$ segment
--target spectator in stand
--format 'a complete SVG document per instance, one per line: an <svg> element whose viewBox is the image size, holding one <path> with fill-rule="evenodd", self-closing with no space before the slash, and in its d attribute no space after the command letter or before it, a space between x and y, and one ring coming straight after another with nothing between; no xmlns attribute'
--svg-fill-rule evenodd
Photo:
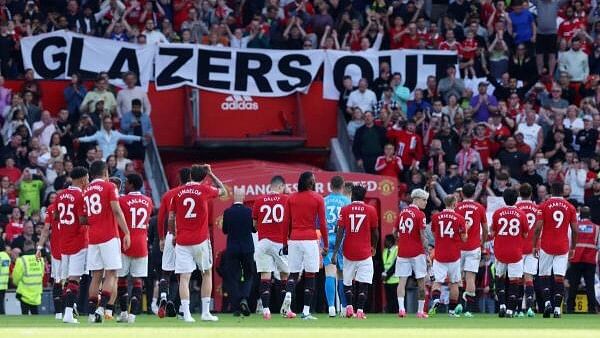
<svg viewBox="0 0 600 338"><path fill-rule="evenodd" d="M456 156L456 160L455 161L458 165L458 175L465 177L474 169L479 171L483 170L483 166L480 155L478 151L471 147L471 137L463 137L461 141L461 149Z"/></svg>
<svg viewBox="0 0 600 338"><path fill-rule="evenodd" d="M524 166L529 156L518 151L516 144L515 138L511 136L512 137L508 137L504 143L504 148L498 153L497 157L502 165L508 167L510 171L510 176L514 178L521 178Z"/></svg>
<svg viewBox="0 0 600 338"><path fill-rule="evenodd" d="M349 115L352 115L352 109L356 107L360 108L360 110L364 112L369 111L373 111L377 104L377 99L375 96L374 92L368 89L368 83L367 79L363 78L359 80L357 89L351 92L348 98L346 105L346 110Z"/></svg>
<svg viewBox="0 0 600 338"><path fill-rule="evenodd" d="M525 114L525 121L518 124L517 131L523 134L524 138L524 142L531 148L531 152L529 155L531 156L538 152L542 147L544 138L542 129L540 125L536 121L537 116L534 110L528 110Z"/></svg>
<svg viewBox="0 0 600 338"><path fill-rule="evenodd" d="M123 75L123 80L127 87L120 90L117 95L117 112L119 117L123 117L123 115L131 110L131 104L134 99L139 100L142 104L142 110L149 116L151 112L151 104L147 94L138 84L138 78L136 74L132 72L128 72Z"/></svg>
<svg viewBox="0 0 600 338"><path fill-rule="evenodd" d="M28 241L32 241L36 244L38 240L38 236L35 231L35 226L32 220L25 220L23 224L22 233L11 241L10 244L11 248L19 248L23 253L25 244Z"/></svg>
<svg viewBox="0 0 600 338"><path fill-rule="evenodd" d="M2 136L4 140L9 140L12 135L16 134L21 126L26 128L27 132L26 139L31 134L31 130L26 118L25 112L19 109L13 111L11 119L6 121L2 129Z"/></svg>
<svg viewBox="0 0 600 338"><path fill-rule="evenodd" d="M124 173L124 172L117 167L117 161L115 155L109 155L106 160L109 176L110 177L115 177L119 179L123 182L127 181L126 180Z"/></svg>
<svg viewBox="0 0 600 338"><path fill-rule="evenodd" d="M10 106L12 101L12 91L11 89L4 86L5 84L5 79L1 74L0 77L0 114L3 114L2 117L4 116L4 112L6 108ZM3 122L0 118L0 124Z"/></svg>
<svg viewBox="0 0 600 338"><path fill-rule="evenodd" d="M79 119L80 113L79 109L87 93L86 87L82 85L81 79L79 73L75 73L71 75L71 81L69 86L64 89L64 98L67 104L67 108L69 115L69 120L72 124Z"/></svg>
<svg viewBox="0 0 600 338"><path fill-rule="evenodd" d="M401 157L396 155L395 148L394 144L388 142L384 147L384 155L378 157L376 161L375 168L376 173L380 175L394 177L400 179L403 169L402 161Z"/></svg>
<svg viewBox="0 0 600 338"><path fill-rule="evenodd" d="M522 0L513 0L511 4L513 11L509 14L512 25L512 29L514 36L514 41L517 45L522 43L526 45L528 50L533 50L536 41L537 29L534 16L529 12L527 3Z"/></svg>
<svg viewBox="0 0 600 338"><path fill-rule="evenodd" d="M593 116L587 115L583 116L583 128L577 133L576 138L576 143L579 147L579 154L582 159L593 158L595 154L597 141L598 141L598 130L592 127Z"/></svg>
<svg viewBox="0 0 600 338"><path fill-rule="evenodd" d="M21 207L25 205L27 206L27 215L31 215L31 213L39 211L41 206L41 194L44 189L45 185L43 178L44 177L40 169L38 169L33 173L30 168L25 168L21 177L15 184L19 191L19 206Z"/></svg>
<svg viewBox="0 0 600 338"><path fill-rule="evenodd" d="M121 132L126 135L134 135L143 138L139 141L135 141L127 145L128 151L132 159L144 160L145 156L145 147L141 140L146 140L152 137L152 125L149 116L146 111L143 110L142 101L138 99L133 99L131 102L131 110L123 115L121 122Z"/></svg>
<svg viewBox="0 0 600 338"><path fill-rule="evenodd" d="M414 119L412 119L407 121L404 128L400 128L396 125L388 131L386 135L392 144L394 144L397 151L397 155L401 157L403 166L408 172L419 168L421 160L423 156L423 142L421 136L416 133L416 124Z"/></svg>
<svg viewBox="0 0 600 338"><path fill-rule="evenodd" d="M393 98L397 102L402 113L406 116L407 108L407 103L410 97L410 90L406 87L402 85L402 77L400 73L394 73L392 79Z"/></svg>
<svg viewBox="0 0 600 338"><path fill-rule="evenodd" d="M447 102L450 95L454 95L457 97L462 97L465 90L465 85L462 79L456 77L456 70L455 65L448 65L446 68L447 77L440 80L437 87L439 95Z"/></svg>
<svg viewBox="0 0 600 338"><path fill-rule="evenodd" d="M17 207L14 207L10 216L9 217L9 222L6 224L4 236L3 238L5 242L9 244L23 233L24 221L21 210Z"/></svg>
<svg viewBox="0 0 600 338"><path fill-rule="evenodd" d="M88 113L94 111L97 101L103 101L104 105L104 113L112 115L112 114L116 113L117 107L117 103L114 94L108 90L108 81L102 77L98 77L95 82L95 86L93 91L87 92L80 106L80 113Z"/></svg>
<svg viewBox="0 0 600 338"><path fill-rule="evenodd" d="M536 81L538 75L535 61L533 57L530 57L531 54L528 52L527 45L523 43L517 44L516 50L513 55L510 59L509 66L509 71L510 77L522 81L526 85L533 83Z"/></svg>
<svg viewBox="0 0 600 338"><path fill-rule="evenodd" d="M56 127L55 122L50 114L50 111L44 110L41 115L41 119L33 124L32 128L32 132L34 137L38 137L41 144L45 145L49 145L51 140L52 135L57 131Z"/></svg>
<svg viewBox="0 0 600 338"><path fill-rule="evenodd" d="M150 45L155 45L159 43L167 43L169 42L165 35L160 31L156 29L156 24L153 19L146 19L145 24L145 30L142 31L142 33L146 38L146 43Z"/></svg>
<svg viewBox="0 0 600 338"><path fill-rule="evenodd" d="M116 149L118 142L123 141L140 141L144 138L140 136L132 135L125 135L117 131L113 130L113 121L111 117L107 116L103 118L103 128L90 136L79 137L74 140L83 143L96 142L102 151L102 159L104 160L111 154L113 154ZM152 136L150 135L144 135L147 138Z"/></svg>
<svg viewBox="0 0 600 338"><path fill-rule="evenodd" d="M584 203L584 194L585 186L587 178L587 170L583 166L579 159L575 158L572 164L568 164L567 167L565 177L565 183L571 187L571 193L568 197L575 200L579 203Z"/></svg>
<svg viewBox="0 0 600 338"><path fill-rule="evenodd" d="M538 174L536 170L536 166L534 161L530 159L531 160L527 160L523 174L519 181L522 183L527 183L532 186L532 191L536 193L538 186L543 185L543 177Z"/></svg>
<svg viewBox="0 0 600 338"><path fill-rule="evenodd" d="M204 23L204 22L199 19L198 12L195 7L191 7L187 13L187 19L181 23L181 30L189 30L191 34L192 42L199 42L202 40L202 36L209 34L208 29Z"/></svg>
<svg viewBox="0 0 600 338"><path fill-rule="evenodd" d="M556 66L557 38L557 24L558 10L561 4L565 2L564 0L539 0L535 2L537 9L537 22L536 57L537 69L539 74L543 74L545 57L548 61L547 74L554 74Z"/></svg>
<svg viewBox="0 0 600 338"><path fill-rule="evenodd" d="M16 189L15 191L14 185L7 176L2 176L0 179L0 204L1 210L5 210L7 211L16 206L17 194ZM0 232L0 239L2 238L2 234Z"/></svg>
<svg viewBox="0 0 600 338"><path fill-rule="evenodd" d="M357 162L358 166L365 170L365 172L375 174L375 164L377 159L383 152L384 145L387 143L386 138L386 131L383 127L375 125L372 113L365 113L365 125L357 129L353 142L353 152Z"/></svg>
<svg viewBox="0 0 600 338"><path fill-rule="evenodd" d="M589 74L589 69L588 56L581 48L581 42L579 38L576 37L571 40L571 49L568 51L560 55L558 61L560 70L568 73L572 83L577 83L577 88L584 81L585 81Z"/></svg>
<svg viewBox="0 0 600 338"><path fill-rule="evenodd" d="M473 109L474 113L474 117L476 121L481 122L486 122L492 114L498 112L498 103L495 97L487 94L488 82L483 81L478 84L478 94L471 99L470 104Z"/></svg>
<svg viewBox="0 0 600 338"><path fill-rule="evenodd" d="M362 111L357 107L353 109L352 120L348 122L347 127L348 136L349 136L351 142L353 140L357 130L365 124L364 117Z"/></svg>
<svg viewBox="0 0 600 338"><path fill-rule="evenodd" d="M388 85L384 87L383 86L383 90L382 94L381 99L376 105L375 114L376 117L379 117L382 110L386 109L385 110L392 113L398 113L402 112L397 101L393 97L393 92L391 87Z"/></svg>
<svg viewBox="0 0 600 338"><path fill-rule="evenodd" d="M14 158L10 157L7 157L4 162L4 167L0 168L0 177L5 177L8 179L10 183L15 183L21 176L21 170L15 166L15 162Z"/></svg>
<svg viewBox="0 0 600 338"><path fill-rule="evenodd" d="M408 102L407 107L407 118L410 119L414 117L417 111L422 111L426 116L432 109L432 105L428 101L424 100L424 95L422 89L417 88L414 92L414 99Z"/></svg>

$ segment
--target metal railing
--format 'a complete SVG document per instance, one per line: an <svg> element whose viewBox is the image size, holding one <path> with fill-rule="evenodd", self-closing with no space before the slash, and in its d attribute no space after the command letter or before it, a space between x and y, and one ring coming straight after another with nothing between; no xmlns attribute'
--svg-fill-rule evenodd
<svg viewBox="0 0 600 338"><path fill-rule="evenodd" d="M154 137L146 144L146 155L144 163L144 168L147 180L152 190L152 198L155 206L160 205L160 201L163 194L166 193L169 187L158 149Z"/></svg>

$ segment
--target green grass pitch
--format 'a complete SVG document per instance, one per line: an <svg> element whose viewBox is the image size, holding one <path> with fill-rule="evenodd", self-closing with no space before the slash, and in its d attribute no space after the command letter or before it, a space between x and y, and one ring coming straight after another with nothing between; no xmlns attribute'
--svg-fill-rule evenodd
<svg viewBox="0 0 600 338"><path fill-rule="evenodd" d="M172 318L160 319L154 316L143 315L138 317L135 324L123 324L112 321L101 324L87 324L87 317L79 318L84 322L77 325L67 325L55 320L53 316L0 316L0 337L21 338L30 337L43 338L47 337L76 338L98 337L105 338L147 338L230 337L269 338L273 337L290 338L296 337L309 338L333 337L337 338L372 337L382 338L427 337L493 338L498 337L523 338L533 338L537 337L550 338L600 337L600 315L565 315L560 319L545 319L538 315L536 318L523 318L503 319L490 315L478 315L474 318L450 318L445 315L439 314L426 320L419 320L412 316L408 318L400 319L393 315L371 314L365 322L354 319L329 318L324 314L319 314L317 321L288 320L275 315L271 321L264 321L261 316L253 315L247 318L235 318L230 314L219 314L220 321L215 323L199 322L199 315L195 314L196 323L185 323Z"/></svg>

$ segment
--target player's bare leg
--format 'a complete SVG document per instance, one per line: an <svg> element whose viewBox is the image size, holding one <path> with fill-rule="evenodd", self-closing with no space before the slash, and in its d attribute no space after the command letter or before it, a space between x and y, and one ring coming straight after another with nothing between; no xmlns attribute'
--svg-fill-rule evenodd
<svg viewBox="0 0 600 338"><path fill-rule="evenodd" d="M113 314L114 306L117 296L117 283L118 279L116 270L105 270L103 285L103 290L101 300L102 307L104 308L104 316L106 320L113 320Z"/></svg>
<svg viewBox="0 0 600 338"><path fill-rule="evenodd" d="M181 300L181 309L183 313L183 320L186 322L195 322L194 318L191 315L189 307L190 305L189 282L190 282L191 273L180 273L179 287L179 291Z"/></svg>
<svg viewBox="0 0 600 338"><path fill-rule="evenodd" d="M201 319L204 321L218 321L218 317L211 314L210 309L212 289L212 273L210 269L202 272L201 300L202 306L202 314Z"/></svg>
<svg viewBox="0 0 600 338"><path fill-rule="evenodd" d="M299 278L299 273L295 272L296 273L290 273L285 286L286 292L280 311L282 315L288 318L295 318L296 314L291 311L291 305L293 294L295 290L296 282Z"/></svg>
<svg viewBox="0 0 600 338"><path fill-rule="evenodd" d="M437 282L434 282L433 284L431 293L432 305L428 313L430 315L434 315L437 313L437 309L439 305L440 301L441 289L441 283Z"/></svg>
<svg viewBox="0 0 600 338"><path fill-rule="evenodd" d="M463 299L466 305L466 309L465 316L468 317L472 317L472 313L475 312L477 300L476 299L476 287L475 283L476 279L476 273L471 272L466 270L464 275L465 281L465 290L463 294Z"/></svg>
<svg viewBox="0 0 600 338"><path fill-rule="evenodd" d="M524 274L525 295L525 299L527 312L527 316L530 317L534 317L535 315L534 310L533 312L534 291L533 276L530 274Z"/></svg>
<svg viewBox="0 0 600 338"><path fill-rule="evenodd" d="M103 270L91 271L92 277L89 288L88 305L89 322L102 322L104 313L103 311L99 312L98 304L98 297L100 290L100 285L102 278L103 274Z"/></svg>
<svg viewBox="0 0 600 338"><path fill-rule="evenodd" d="M397 294L398 306L399 310L398 313L398 317L402 318L406 317L405 300L405 290L407 281L407 277L399 277L399 281L397 289Z"/></svg>
<svg viewBox="0 0 600 338"><path fill-rule="evenodd" d="M421 318L423 319L428 318L428 315L424 312L425 298L425 278L419 278L421 279L417 279L418 291L418 301L417 318Z"/></svg>
<svg viewBox="0 0 600 338"><path fill-rule="evenodd" d="M450 283L449 290L449 314L452 316L456 316L457 318L461 314L457 311L455 311L457 307L459 298L459 283Z"/></svg>
<svg viewBox="0 0 600 338"><path fill-rule="evenodd" d="M335 317L336 315L335 301L336 297L336 281L337 269L334 264L329 264L325 266L325 291L327 303L328 307L329 317Z"/></svg>

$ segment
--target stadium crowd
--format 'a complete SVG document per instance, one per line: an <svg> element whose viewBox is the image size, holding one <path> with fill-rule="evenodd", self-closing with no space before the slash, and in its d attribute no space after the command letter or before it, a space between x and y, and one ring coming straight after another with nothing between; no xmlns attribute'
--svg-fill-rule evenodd
<svg viewBox="0 0 600 338"><path fill-rule="evenodd" d="M417 88L412 95L402 84L402 75L382 62L377 80L362 79L355 88L350 78L345 79L338 106L346 118L356 161L366 172L399 177L405 203L409 201L410 192L420 188L427 192L426 218L445 208L443 200L470 182L476 187L472 198L486 206L489 197L501 197L504 191L528 183L532 188L532 199L539 204L550 197L549 187L563 184L563 195L576 207L589 206L591 221L600 225L600 163L597 133L600 129L600 13L597 1L575 0L451 1L443 14L434 21L431 1L268 0L241 1L215 0L170 0L40 1L0 0L0 110L2 121L1 180L2 204L2 244L9 246L14 259L34 243L42 230L47 206L68 181L73 166L87 167L96 160L107 160L111 176L121 178L140 169L145 139L152 136L149 99L135 87L136 74L125 74L123 79L128 87L119 91L110 85L104 73L94 80L94 88L86 88L76 73L64 93L67 106L55 113L43 109L43 86L33 78L33 71L24 69L18 43L22 37L64 29L120 41L140 43L188 43L243 48L375 50L416 49L456 50L460 59L459 67L447 66L445 78L430 77L425 88ZM485 249L477 277L480 299L493 298L492 252ZM3 86L4 78L25 80L20 92L11 92ZM392 250L394 242L387 237L385 249ZM478 81L472 89L466 83Z"/></svg>

